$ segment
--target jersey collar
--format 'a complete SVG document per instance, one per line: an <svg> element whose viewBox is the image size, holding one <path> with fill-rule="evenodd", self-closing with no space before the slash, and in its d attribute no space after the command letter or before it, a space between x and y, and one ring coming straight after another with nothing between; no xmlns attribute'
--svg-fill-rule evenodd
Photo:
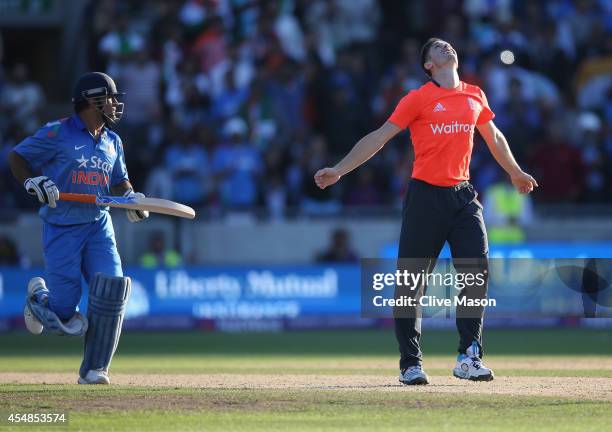
<svg viewBox="0 0 612 432"><path fill-rule="evenodd" d="M77 113L76 113L71 116L71 118L74 123L76 127L76 128L89 134L91 134L90 133L86 126ZM104 126L100 135L100 139L101 138L105 135L106 135L107 129L107 128L108 127Z"/></svg>
<svg viewBox="0 0 612 432"><path fill-rule="evenodd" d="M82 131L86 131L87 129L86 125L84 124L79 115L75 113L75 114L72 115L71 118L73 122L78 129Z"/></svg>
<svg viewBox="0 0 612 432"><path fill-rule="evenodd" d="M457 91L455 90L463 91L464 87L464 82L460 80L459 83L459 84L456 88L452 89L443 88L437 81L432 78L430 78L430 82L436 86L437 87L444 90L451 91Z"/></svg>

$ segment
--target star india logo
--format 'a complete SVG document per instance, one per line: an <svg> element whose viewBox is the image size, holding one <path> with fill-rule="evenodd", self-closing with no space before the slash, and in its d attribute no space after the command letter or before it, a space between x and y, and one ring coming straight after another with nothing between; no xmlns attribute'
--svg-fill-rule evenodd
<svg viewBox="0 0 612 432"><path fill-rule="evenodd" d="M84 158L84 156L82 153L81 158L75 160L79 163L78 169L79 168L87 168L87 164L88 164L89 160L88 158Z"/></svg>

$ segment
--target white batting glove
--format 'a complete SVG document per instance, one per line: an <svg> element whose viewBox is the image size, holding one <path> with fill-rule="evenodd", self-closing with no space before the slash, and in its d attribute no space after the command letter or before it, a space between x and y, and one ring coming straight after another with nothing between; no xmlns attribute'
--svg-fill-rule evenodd
<svg viewBox="0 0 612 432"><path fill-rule="evenodd" d="M43 204L46 204L53 208L57 207L56 201L59 201L59 190L52 180L45 176L34 177L26 179L24 183L24 187L29 194L37 196L38 200Z"/></svg>
<svg viewBox="0 0 612 432"><path fill-rule="evenodd" d="M149 211L141 210L134 210L128 209L130 210L126 210L128 220L133 223L141 221L149 217ZM129 190L123 195L126 197L136 197L143 198L146 196L142 193L134 192L133 190Z"/></svg>

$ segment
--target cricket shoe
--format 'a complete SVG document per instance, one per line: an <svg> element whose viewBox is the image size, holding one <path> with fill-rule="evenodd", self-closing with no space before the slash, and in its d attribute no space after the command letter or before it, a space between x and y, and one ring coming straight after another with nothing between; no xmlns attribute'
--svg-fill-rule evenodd
<svg viewBox="0 0 612 432"><path fill-rule="evenodd" d="M78 384L97 384L106 385L110 384L110 380L106 371L102 369L95 370L89 370L86 375L85 378L79 377Z"/></svg>
<svg viewBox="0 0 612 432"><path fill-rule="evenodd" d="M405 369L400 370L399 381L406 385L424 385L429 383L428 377L420 365L412 366Z"/></svg>
<svg viewBox="0 0 612 432"><path fill-rule="evenodd" d="M494 379L494 374L492 370L484 366L480 357L478 346L475 342L466 350L466 354L460 354L457 359L457 363L453 371L453 375L458 378L474 381L490 381Z"/></svg>
<svg viewBox="0 0 612 432"><path fill-rule="evenodd" d="M29 302L47 302L48 290L46 287L44 279L38 277L34 277L29 282L27 290L27 298L24 310L24 319L26 327L31 333L37 335L42 333L43 329L43 325L33 313L29 305Z"/></svg>

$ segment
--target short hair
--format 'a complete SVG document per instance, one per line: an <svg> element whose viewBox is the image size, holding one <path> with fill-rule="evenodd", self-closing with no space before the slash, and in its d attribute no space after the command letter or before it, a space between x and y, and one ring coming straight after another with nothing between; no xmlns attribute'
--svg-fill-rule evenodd
<svg viewBox="0 0 612 432"><path fill-rule="evenodd" d="M422 47L421 49L420 56L420 61L421 66L425 72L430 78L431 76L431 71L425 68L424 64L428 59L429 55L429 51L432 45L437 42L443 41L442 39L435 37L431 37L433 38L428 39Z"/></svg>

